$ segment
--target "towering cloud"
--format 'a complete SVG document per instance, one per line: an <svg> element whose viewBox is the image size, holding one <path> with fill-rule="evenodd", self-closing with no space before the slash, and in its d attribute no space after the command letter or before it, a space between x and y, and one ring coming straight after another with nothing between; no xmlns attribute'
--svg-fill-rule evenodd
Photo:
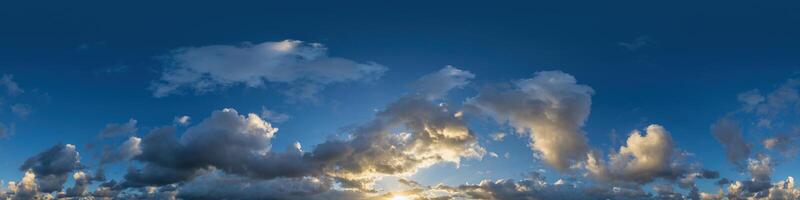
<svg viewBox="0 0 800 200"><path fill-rule="evenodd" d="M585 136L581 129L590 112L591 98L593 91L589 86L578 84L574 76L558 71L544 71L536 74L533 78L516 81L513 88L491 88L482 90L479 95L468 100L467 103L477 108L502 123L507 123L514 127L517 133L530 135L531 148L542 155L543 160L559 171L565 171L577 162L584 159L589 148Z"/></svg>
<svg viewBox="0 0 800 200"><path fill-rule="evenodd" d="M215 45L183 48L172 51L164 60L166 66L159 80L153 83L152 88L154 97L162 97L178 92L183 88L190 89L197 93L201 93L237 85L244 85L248 87L259 87L267 83L279 83L288 85L289 89L286 94L299 99L312 99L317 92L329 84L355 81L372 80L381 76L388 68L376 63L361 63L343 58L327 56L327 48L317 43L306 43L295 40L286 40L276 42L266 42L258 44L245 43L240 45Z"/></svg>

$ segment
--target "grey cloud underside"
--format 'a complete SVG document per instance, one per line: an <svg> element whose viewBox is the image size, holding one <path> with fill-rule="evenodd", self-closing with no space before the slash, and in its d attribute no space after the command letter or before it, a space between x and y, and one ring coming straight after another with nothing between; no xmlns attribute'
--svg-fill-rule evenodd
<svg viewBox="0 0 800 200"><path fill-rule="evenodd" d="M178 138L173 127L157 128L141 140L141 154L132 157L145 165L140 169L131 169L126 176L125 187L136 187L148 185L161 185L184 182L205 174L210 170L217 169L229 174L250 178L266 180L278 178L331 177L343 187L369 191L374 176L408 174L437 163L446 162L458 164L464 158L481 158L486 152L477 142L477 137L456 114L420 95L409 95L398 100L376 115L375 119L347 132L349 139L331 139L318 145L309 152L300 151L299 146L291 146L282 152L271 151L270 140L278 131L256 114L240 115L233 109L215 111L212 116L189 128ZM467 73L451 67L442 69ZM468 77L458 82L466 85Z"/></svg>
<svg viewBox="0 0 800 200"><path fill-rule="evenodd" d="M47 193L61 190L67 179L67 177L70 173L83 167L80 162L80 157L74 145L66 144L68 145L58 144L43 152L27 159L23 165L19 169L23 171L27 171L29 170L36 174L36 182L40 191Z"/></svg>
<svg viewBox="0 0 800 200"><path fill-rule="evenodd" d="M359 81L367 81L379 78L389 68L373 62L361 63L343 58L327 56L327 48L317 43L306 43L295 40L286 40L275 42L267 42L256 44L246 43L239 45L215 45L176 49L164 58L165 68L161 74L161 78L153 83L151 88L155 97L162 97L181 92L186 89L192 90L196 93L203 93L226 88L235 85L244 85L248 87L261 87L268 83L284 84L289 88L283 92L293 99L305 100L313 99L317 93L329 84Z"/></svg>
<svg viewBox="0 0 800 200"><path fill-rule="evenodd" d="M486 152L477 143L476 136L468 130L463 122L433 103L420 98L408 97L390 105L387 109L377 115L375 120L352 131L350 140L331 140L318 145L309 154L292 147L282 152L269 151L269 141L277 130L253 114L245 117L230 109L214 112L211 117L190 128L179 139L175 135L175 128L169 127L156 129L143 138L141 144L142 153L132 158L146 164L142 169L132 169L126 176L126 186L161 185L182 182L203 174L212 167L231 174L261 179L290 178L309 176L328 176L358 182L375 174L392 175L413 172L417 169L441 162L449 162L458 163L462 157L479 158ZM262 130L251 133L247 127L261 124ZM407 133L395 133L391 131L396 128L405 128Z"/></svg>

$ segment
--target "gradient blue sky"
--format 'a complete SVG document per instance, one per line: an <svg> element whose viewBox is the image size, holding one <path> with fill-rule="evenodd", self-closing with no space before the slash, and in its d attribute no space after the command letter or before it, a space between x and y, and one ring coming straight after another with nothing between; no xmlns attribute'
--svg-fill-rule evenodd
<svg viewBox="0 0 800 200"><path fill-rule="evenodd" d="M284 122L272 124L281 129L272 141L273 149L282 149L298 140L307 150L349 127L369 121L379 109L412 91L408 84L449 64L476 75L465 88L455 90L442 101L457 107L476 94L482 86L532 77L537 71L562 70L593 89L591 113L583 129L591 146L605 151L618 148L630 131L643 129L650 124L660 124L670 131L678 149L689 152L707 169L718 171L722 177L734 180L749 179L726 159L723 147L711 134L710 127L716 120L741 107L736 95L755 88L765 93L774 90L789 79L800 77L800 13L800 2L760 3L755 1L673 2L622 1L618 2L388 2L374 1L352 2L217 2L211 1L167 2L58 1L54 2L0 2L0 74L9 74L25 93L16 96L4 95L0 104L0 122L15 126L13 133L0 142L0 180L19 180L23 174L18 168L29 157L58 143L77 144L84 165L96 166L98 149L87 149L107 123L123 123L132 118L138 120L138 135L144 135L152 128L171 124L176 116L189 115L195 123L221 108L235 108L241 113L262 113L262 107L291 116ZM202 94L190 92L155 99L150 88L153 81L158 80L165 65L161 60L173 50L185 47L281 41L287 39L323 43L328 49L329 55L359 62L375 62L389 68L380 78L372 81L330 84L319 94L316 102L288 100L281 92L286 87L273 84L254 88L241 85ZM422 170L411 178L425 185L476 183L484 179L520 178L525 173L542 169L550 180L564 176L534 157L525 136L510 135L503 142L491 141L489 134L500 131L510 133L510 127L471 117L470 127L478 134L480 144L488 151L500 154L500 158L485 157L481 160L465 160L457 170L453 164L440 164ZM774 180L800 175L800 161L786 157L775 169ZM756 146L763 137L755 133L769 134L769 129L745 128L745 138ZM116 164L107 171L109 177L120 179L128 165ZM19 116L10 110L15 103L29 105L31 112L26 116ZM715 180L701 180L697 182L703 191L716 191ZM100 142L106 145L117 145L121 140ZM796 122L796 113L784 120Z"/></svg>

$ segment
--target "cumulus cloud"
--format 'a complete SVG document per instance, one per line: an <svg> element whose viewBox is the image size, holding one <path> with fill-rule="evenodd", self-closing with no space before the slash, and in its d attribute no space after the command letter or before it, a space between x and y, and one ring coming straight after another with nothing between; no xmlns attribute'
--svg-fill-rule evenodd
<svg viewBox="0 0 800 200"><path fill-rule="evenodd" d="M351 134L352 140L332 140L319 145L313 152L316 157L332 163L325 169L335 176L355 179L367 177L376 174L401 174L415 172L417 169L441 162L460 163L462 158L481 158L486 152L484 148L478 145L476 135L467 128L466 124L451 113L440 109L438 105L424 99L413 97L406 97L390 105L384 110L378 113L375 119L363 126L356 128ZM399 127L406 130L396 132Z"/></svg>
<svg viewBox="0 0 800 200"><path fill-rule="evenodd" d="M641 186L650 183L656 183L654 190L655 194L652 199L698 199L703 195L695 184L698 179L716 179L720 177L718 172L701 168L700 164L686 161L687 153L676 150L675 145L668 131L662 126L654 124L647 127L644 134L637 130L632 131L624 145L620 147L618 151L609 153L608 160L604 160L596 151L589 153L585 166L588 171L587 175L602 184L606 184L632 191L641 190ZM684 194L672 189L674 184L689 192ZM651 199L651 198L638 197L632 199Z"/></svg>
<svg viewBox="0 0 800 200"><path fill-rule="evenodd" d="M82 171L78 171L73 174L73 180L75 181L74 185L70 188L67 188L64 197L87 197L90 195L89 190L90 179L89 175L88 175Z"/></svg>
<svg viewBox="0 0 800 200"><path fill-rule="evenodd" d="M20 182L18 183L13 182L9 182L9 191L4 194L0 194L0 197L7 199L19 200L34 199L43 196L39 192L39 187L36 182L36 177L35 173L29 170L25 172L24 176Z"/></svg>
<svg viewBox="0 0 800 200"><path fill-rule="evenodd" d="M374 119L364 124L348 130L346 139L332 138L314 147L310 152L303 152L298 142L282 151L272 151L271 140L279 131L257 114L240 115L235 109L225 109L213 112L211 116L191 127L178 137L173 126L154 129L139 142L140 152L131 158L143 164L141 168L131 168L125 177L122 187L159 186L193 181L217 170L231 176L258 180L293 179L308 177L333 180L341 187L371 192L374 179L381 176L402 175L414 173L419 169L439 163L453 163L458 166L463 158L481 159L486 152L478 143L476 134L470 130L461 118L423 96L411 95L401 98L376 114Z"/></svg>
<svg viewBox="0 0 800 200"><path fill-rule="evenodd" d="M468 71L462 70L449 65L436 72L425 75L410 85L416 89L418 94L428 99L433 100L442 98L449 91L455 88L460 88L469 83L470 79L474 79L475 75Z"/></svg>
<svg viewBox="0 0 800 200"><path fill-rule="evenodd" d="M138 130L137 125L137 120L133 119L129 119L128 122L124 123L111 123L107 124L105 128L101 130L99 134L100 136L105 138L133 134Z"/></svg>
<svg viewBox="0 0 800 200"><path fill-rule="evenodd" d="M750 156L750 147L743 138L742 131L738 123L728 118L720 118L716 123L711 126L711 131L716 140L723 144L726 152L726 156L729 161L738 164L745 159Z"/></svg>
<svg viewBox="0 0 800 200"><path fill-rule="evenodd" d="M536 73L533 78L516 81L513 88L491 88L482 90L479 95L468 100L468 104L487 114L502 123L508 123L520 134L529 133L530 137L531 148L542 155L544 161L560 171L567 171L573 164L584 159L589 148L585 136L581 129L590 112L591 97L594 92L589 86L578 84L574 76L558 71L545 71Z"/></svg>
<svg viewBox="0 0 800 200"><path fill-rule="evenodd" d="M646 130L646 135L642 135L638 130L633 132L626 141L626 146L620 147L618 154L612 156L612 165L620 167L625 175L626 179L635 180L639 182L649 182L649 179L668 170L673 154L673 142L667 131L662 126L656 125L649 125Z"/></svg>
<svg viewBox="0 0 800 200"><path fill-rule="evenodd" d="M246 174L256 174L273 177L293 171L303 169L293 169L288 166L276 165L272 167L286 167L286 169L263 168L269 166L260 166L261 160L268 161L279 156L270 154L271 140L278 129L254 114L240 115L233 109L225 109L213 112L211 116L194 126L187 129L179 138L175 138L175 127L165 127L155 129L142 139L140 153L133 159L146 163L143 169L130 171L125 178L132 184L157 184L161 185L184 180L196 175L198 171L210 167L214 167L231 172ZM302 159L301 155L292 159Z"/></svg>
<svg viewBox="0 0 800 200"><path fill-rule="evenodd" d="M379 78L388 68L373 62L361 63L347 59L327 56L327 48L321 44L315 43L307 43L296 40L285 40L276 42L267 42L256 44L246 43L239 45L216 45L182 48L172 51L164 60L166 66L161 74L161 78L152 84L153 96L158 97L163 97L179 92L184 89L190 89L197 93L202 93L225 88L236 85L244 85L248 87L260 87L268 83L279 83L288 85L289 89L285 93L291 97L299 99L310 99L327 85L336 83L371 80Z"/></svg>
<svg viewBox="0 0 800 200"><path fill-rule="evenodd" d="M74 145L69 144L63 145L59 144L52 147L47 150L29 158L25 162L19 169L23 171L30 171L34 173L36 177L36 181L40 191L47 193L61 190L67 179L67 176L72 172L83 167L80 162L80 157Z"/></svg>

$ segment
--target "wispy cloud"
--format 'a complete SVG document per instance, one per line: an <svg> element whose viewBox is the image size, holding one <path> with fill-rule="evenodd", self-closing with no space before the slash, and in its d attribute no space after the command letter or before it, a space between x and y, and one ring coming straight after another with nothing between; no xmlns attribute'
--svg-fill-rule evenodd
<svg viewBox="0 0 800 200"><path fill-rule="evenodd" d="M313 100L318 92L328 85L337 83L376 80L389 68L373 62L362 63L343 58L328 56L326 47L318 43L307 43L296 40L286 40L276 42L266 42L257 44L245 43L238 45L215 45L196 47L188 47L175 50L163 58L164 67L159 80L154 81L151 88L155 97L163 97L177 93L187 89L199 93L203 93L218 90L237 85L242 85L248 87L261 87L268 83L282 84L289 88L282 93L296 100Z"/></svg>

